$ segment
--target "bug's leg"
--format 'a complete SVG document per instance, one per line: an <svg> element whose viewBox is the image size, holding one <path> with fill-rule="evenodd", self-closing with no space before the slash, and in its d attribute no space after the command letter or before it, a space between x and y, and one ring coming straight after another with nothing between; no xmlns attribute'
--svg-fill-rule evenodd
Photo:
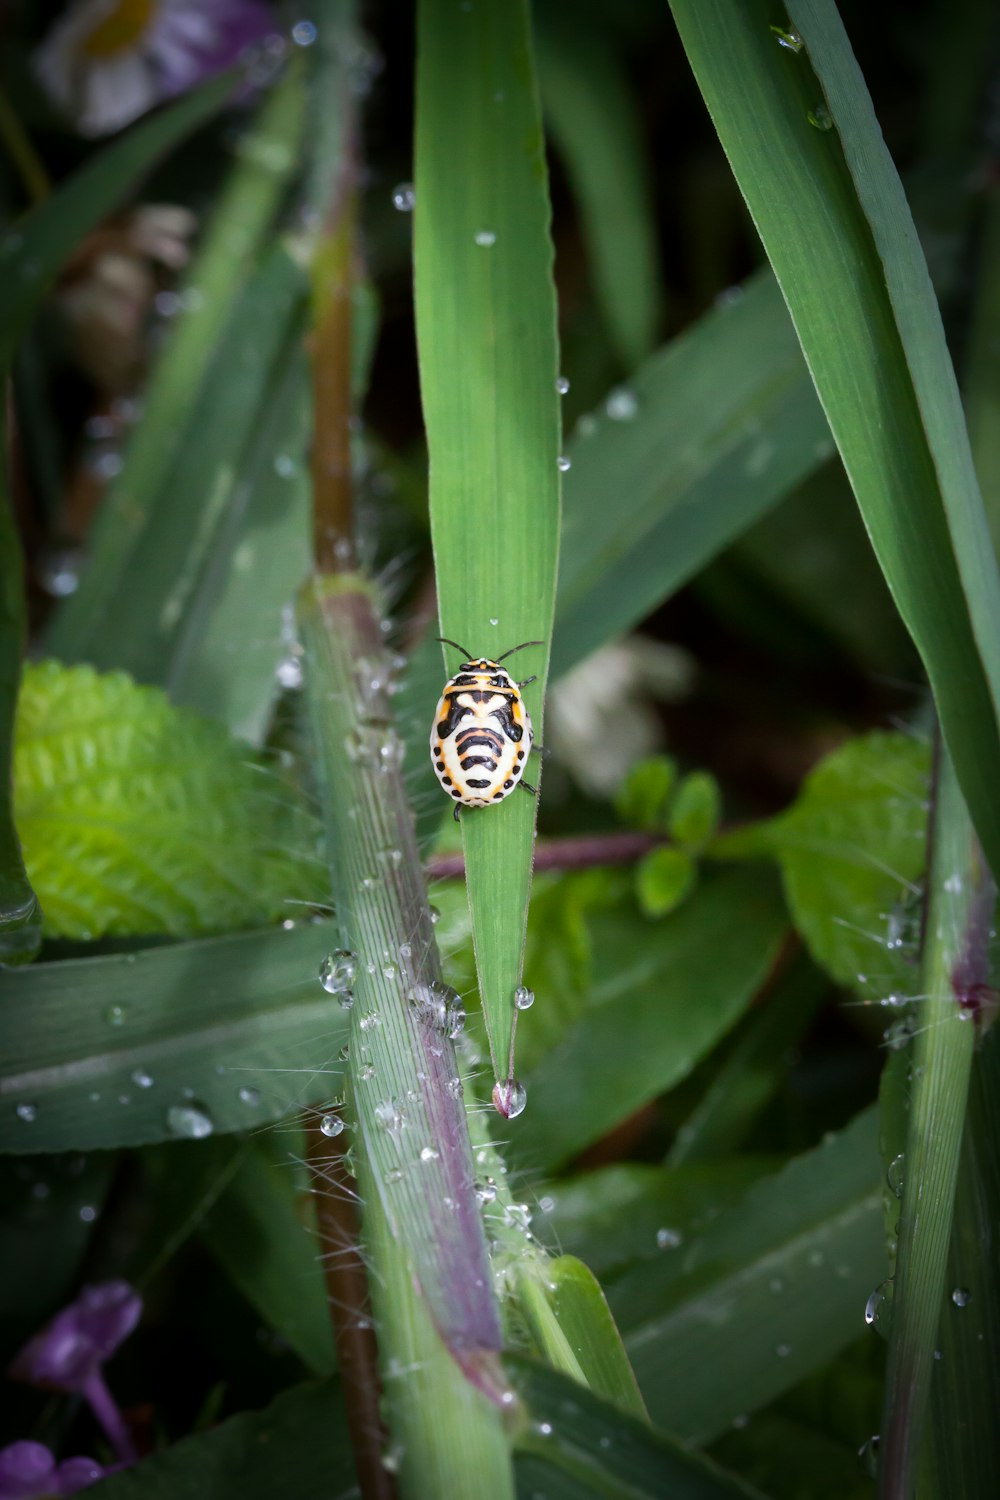
<svg viewBox="0 0 1000 1500"><path fill-rule="evenodd" d="M532 795L537 796L538 794L538 789L525 781L523 780L519 782L520 787Z"/></svg>
<svg viewBox="0 0 1000 1500"><path fill-rule="evenodd" d="M453 811L454 821L459 822L460 820L460 803L455 803Z"/></svg>
<svg viewBox="0 0 1000 1500"><path fill-rule="evenodd" d="M533 675L523 680L518 685L519 689L522 689L538 680L537 675Z"/></svg>

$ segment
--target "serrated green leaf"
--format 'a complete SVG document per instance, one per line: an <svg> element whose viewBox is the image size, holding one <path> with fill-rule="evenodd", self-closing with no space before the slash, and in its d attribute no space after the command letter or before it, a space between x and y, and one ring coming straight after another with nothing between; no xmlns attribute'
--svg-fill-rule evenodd
<svg viewBox="0 0 1000 1500"><path fill-rule="evenodd" d="M418 54L414 236L415 294L422 398L430 458L430 509L442 633L473 653L494 657L529 640L543 643L512 661L516 677L537 676L524 695L539 740L554 608L560 512L556 315L543 139L526 0L486 0L456 17L449 0L423 0ZM515 990L520 981L533 857L534 799L518 790L495 808L468 811L461 821L480 990L496 1078L507 1078ZM454 648L444 647L442 682L458 665ZM533 765L525 778L534 784L539 774Z"/></svg>
<svg viewBox="0 0 1000 1500"><path fill-rule="evenodd" d="M697 866L689 853L680 848L662 847L650 851L640 862L635 873L635 884L639 905L646 915L655 918L666 916L680 906L692 890L697 879Z"/></svg>
<svg viewBox="0 0 1000 1500"><path fill-rule="evenodd" d="M669 756L655 756L642 761L630 769L624 781L615 793L614 804L619 816L626 822L636 827L661 832L666 826L670 803L677 786L677 763Z"/></svg>
<svg viewBox="0 0 1000 1500"><path fill-rule="evenodd" d="M872 733L849 742L828 756L808 777L794 806L776 819L715 840L713 851L728 858L772 853L779 859L789 905L795 922L816 961L834 977L871 1002L910 992L915 981L916 933L907 929L907 911L924 868L930 747L900 734Z"/></svg>
<svg viewBox="0 0 1000 1500"><path fill-rule="evenodd" d="M678 787L668 820L668 832L678 843L697 851L711 838L718 824L721 808L721 793L716 779L709 772L697 771L684 776Z"/></svg>
<svg viewBox="0 0 1000 1500"><path fill-rule="evenodd" d="M254 925L288 915L292 903L321 899L325 884L316 855L316 824L279 778L216 725L173 707L158 689L139 687L123 674L99 675L89 668L48 662L26 669L19 703L15 756L15 813L28 868L43 897L48 934L79 937L149 933L183 936Z"/></svg>
<svg viewBox="0 0 1000 1500"><path fill-rule="evenodd" d="M331 922L308 924L163 946L105 957L38 963L23 971L0 972L0 1151L26 1153L128 1146L253 1129L338 1094L343 1086L343 1063L338 1054L346 1038L347 1014L318 983L319 966L337 942Z"/></svg>

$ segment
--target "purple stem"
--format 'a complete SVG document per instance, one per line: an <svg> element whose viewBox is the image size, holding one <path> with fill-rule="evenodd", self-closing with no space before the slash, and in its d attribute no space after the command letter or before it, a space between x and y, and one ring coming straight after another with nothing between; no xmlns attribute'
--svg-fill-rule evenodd
<svg viewBox="0 0 1000 1500"><path fill-rule="evenodd" d="M138 1457L130 1432L119 1407L106 1384L102 1371L98 1368L87 1379L82 1388L82 1392L119 1458L127 1465L136 1464Z"/></svg>

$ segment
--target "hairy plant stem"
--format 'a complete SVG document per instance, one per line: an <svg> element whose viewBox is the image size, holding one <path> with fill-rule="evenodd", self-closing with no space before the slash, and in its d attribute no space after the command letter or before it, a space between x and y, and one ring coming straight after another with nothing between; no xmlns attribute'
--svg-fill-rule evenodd
<svg viewBox="0 0 1000 1500"><path fill-rule="evenodd" d="M460 1027L457 997L443 985L430 908L401 773L402 747L390 719L389 665L371 586L357 574L314 578L299 595L299 621L306 662L306 692L330 854L332 885L343 949L340 971L352 981L340 993L352 1013L349 1070L353 1160L364 1200L362 1218L383 1371L403 1494L507 1495L513 1492L503 1415L511 1400L499 1360L501 1332L479 1206L462 1090L452 1037ZM461 1414L456 1425L442 1415Z"/></svg>

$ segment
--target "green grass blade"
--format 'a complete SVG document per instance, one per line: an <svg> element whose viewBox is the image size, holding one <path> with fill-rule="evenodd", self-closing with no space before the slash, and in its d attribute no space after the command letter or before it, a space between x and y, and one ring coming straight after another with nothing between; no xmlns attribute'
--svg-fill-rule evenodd
<svg viewBox="0 0 1000 1500"><path fill-rule="evenodd" d="M108 957L42 963L22 972L0 973L0 1101L0 1152L66 1151L141 1144L252 1128L340 1092L343 1067L337 1056L347 1031L344 1013L318 983L319 966L336 942L330 925L324 923L172 945Z"/></svg>
<svg viewBox="0 0 1000 1500"><path fill-rule="evenodd" d="M692 328L653 355L624 387L610 395L602 410L582 419L566 449L573 466L566 476L553 671L561 674L594 649L633 626L831 455L834 445L774 278L766 270L748 281L738 297L711 310Z"/></svg>
<svg viewBox="0 0 1000 1500"><path fill-rule="evenodd" d="M57 273L84 236L114 209L157 160L203 125L223 106L232 93L235 79L227 73L144 121L95 154L78 172L29 214L0 241L0 363L8 367L15 346Z"/></svg>
<svg viewBox="0 0 1000 1500"><path fill-rule="evenodd" d="M690 1441L705 1442L724 1431L733 1419L759 1408L812 1373L864 1332L863 1309L873 1287L885 1276L880 1165L877 1152L874 1111L865 1112L835 1138L787 1164L776 1176L762 1179L683 1244L673 1241L612 1283L608 1297L653 1420Z"/></svg>
<svg viewBox="0 0 1000 1500"><path fill-rule="evenodd" d="M90 538L91 556L78 588L55 615L47 637L50 651L68 660L103 660L117 665L114 652L123 645L105 614L125 594L134 591L132 553L170 475L178 449L178 434L186 432L202 398L202 382L215 355L220 336L232 315L297 163L297 149L303 129L304 93L298 68L292 67L266 100L256 123L241 145L241 153L215 209L185 283L184 297L193 304L178 323L147 388L143 416L126 451L123 468L106 496Z"/></svg>
<svg viewBox="0 0 1000 1500"><path fill-rule="evenodd" d="M539 677L524 695L539 739L553 614L559 530L559 426L555 305L543 142L524 0L488 0L458 14L445 0L424 0L419 10L414 232L417 324L422 396L430 456L430 507L442 632L474 652L494 656L529 639L545 643L514 661L515 675ZM535 811L533 799L518 790L495 809L472 811L461 823L480 986L496 1078L506 1078L530 889ZM458 665L453 649L444 648L448 676Z"/></svg>
<svg viewBox="0 0 1000 1500"><path fill-rule="evenodd" d="M9 964L31 959L41 943L42 915L26 871L13 816L13 790L14 728L26 631L26 616L21 545L7 491L7 450L4 412L0 411L0 962Z"/></svg>
<svg viewBox="0 0 1000 1500"><path fill-rule="evenodd" d="M519 1495L543 1494L552 1500L594 1496L614 1500L723 1500L727 1497L760 1500L758 1491L670 1436L619 1410L555 1371L522 1357L509 1356L505 1363L516 1390L532 1419L517 1433Z"/></svg>
<svg viewBox="0 0 1000 1500"><path fill-rule="evenodd" d="M944 735L987 856L1000 867L1000 807L994 793L1000 762L996 709L1000 694L1000 587L938 313L908 210L839 19L829 0L795 0L788 11L806 46L798 52L777 44L766 0L672 0L672 7L690 62L782 288L875 549L898 607L920 651L937 700Z"/></svg>
<svg viewBox="0 0 1000 1500"><path fill-rule="evenodd" d="M915 1488L926 1425L939 1321L947 1315L946 1274L952 1217L975 1036L989 978L988 950L997 891L980 852L947 752L942 752L938 771L921 1000L918 1010L912 1074L908 1081L909 1106L884 1413L879 1454L879 1494L882 1500L908 1500Z"/></svg>
<svg viewBox="0 0 1000 1500"><path fill-rule="evenodd" d="M105 569L107 524L101 522L91 566L103 585L99 622L91 630L75 611L73 594L54 639L66 641L72 629L71 658L85 657L100 668L124 668L140 681L166 685L191 601L212 591L211 564L228 549L234 519L239 517L245 497L241 471L252 456L258 428L264 423L292 344L300 338L307 288L305 274L281 241L272 248L237 299L233 317L212 353L200 391L194 390L191 408L172 431L171 457L160 484L143 492L143 502L124 528L117 518L112 551L128 536L128 559L114 575ZM117 515L117 491L108 496L108 515Z"/></svg>
<svg viewBox="0 0 1000 1500"><path fill-rule="evenodd" d="M534 26L543 108L557 150L564 161L573 188L590 261L592 283L621 366L631 371L651 352L656 340L661 304L652 187L635 97L621 58L616 56L599 26L587 25L579 14L563 21L556 10L542 8Z"/></svg>

